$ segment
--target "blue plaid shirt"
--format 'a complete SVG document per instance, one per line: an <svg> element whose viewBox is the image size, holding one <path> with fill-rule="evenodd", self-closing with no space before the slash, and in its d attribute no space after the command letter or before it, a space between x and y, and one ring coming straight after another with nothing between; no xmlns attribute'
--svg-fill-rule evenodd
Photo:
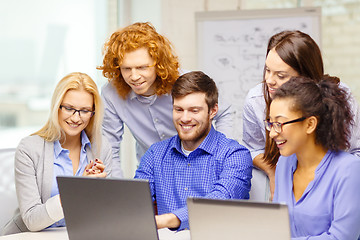
<svg viewBox="0 0 360 240"><path fill-rule="evenodd" d="M189 227L186 203L187 197L198 197L228 199L248 199L251 185L252 169L252 159L249 151L244 147L234 140L226 138L225 135L212 128L208 135L196 150L190 153L188 157L181 151L181 141L177 135L167 140L153 144L143 157L135 174L135 178L144 179L148 179L153 199L157 201L158 214L171 213L175 214L180 219L181 223L178 231Z"/></svg>

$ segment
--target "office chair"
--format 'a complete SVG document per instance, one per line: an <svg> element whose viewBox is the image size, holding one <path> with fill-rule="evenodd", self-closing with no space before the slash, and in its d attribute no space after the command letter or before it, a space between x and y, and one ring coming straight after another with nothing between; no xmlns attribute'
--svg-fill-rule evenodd
<svg viewBox="0 0 360 240"><path fill-rule="evenodd" d="M0 150L0 161L1 165L0 172L0 213L1 211L0 218L0 233L4 226L12 217L18 205L15 187L14 170L14 162L15 148L5 148Z"/></svg>

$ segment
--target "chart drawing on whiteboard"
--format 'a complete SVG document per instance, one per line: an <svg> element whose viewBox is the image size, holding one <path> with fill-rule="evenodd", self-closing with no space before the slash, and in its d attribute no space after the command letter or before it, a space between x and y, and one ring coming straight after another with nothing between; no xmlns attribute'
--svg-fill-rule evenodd
<svg viewBox="0 0 360 240"><path fill-rule="evenodd" d="M205 13L196 15L197 29L198 68L203 71L215 80L219 89L221 95L230 101L235 111L235 122L234 136L236 140L240 141L242 136L242 110L247 92L262 81L263 72L267 45L269 38L276 33L285 30L298 30L307 33L315 39L320 46L320 14L315 14L301 10L297 10L300 14L290 14L281 10L262 11L256 16L247 14L246 11L237 11L237 16L232 12L234 16L232 19L227 12L218 13L215 17Z"/></svg>

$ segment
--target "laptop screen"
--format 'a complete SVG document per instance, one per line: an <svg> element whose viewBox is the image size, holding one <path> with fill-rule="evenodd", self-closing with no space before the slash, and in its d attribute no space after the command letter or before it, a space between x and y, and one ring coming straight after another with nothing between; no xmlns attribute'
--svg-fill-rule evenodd
<svg viewBox="0 0 360 240"><path fill-rule="evenodd" d="M69 240L97 239L112 240L124 239L129 240L134 239L143 239L158 240L158 234L155 221L154 212L148 181L136 179L112 179L81 177L67 177L57 177L61 201L62 203Z"/></svg>
<svg viewBox="0 0 360 240"><path fill-rule="evenodd" d="M230 240L234 239L255 240L261 239L274 240L290 240L290 230L288 210L287 205L265 202L254 202L247 200L223 200L196 198L188 198L187 202L189 214L189 222L190 226L191 240L214 240L223 239Z"/></svg>

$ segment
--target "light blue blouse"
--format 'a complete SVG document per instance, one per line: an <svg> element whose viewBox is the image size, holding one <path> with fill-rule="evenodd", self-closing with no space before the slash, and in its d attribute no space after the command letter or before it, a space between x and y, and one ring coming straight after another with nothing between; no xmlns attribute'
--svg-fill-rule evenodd
<svg viewBox="0 0 360 240"><path fill-rule="evenodd" d="M295 154L288 157L280 157L276 168L274 202L282 202L288 205L289 211L292 239L332 239L351 240L360 239L360 159L346 152L336 152L328 151L316 169L314 180L310 182L300 199L296 203L293 192L293 174L297 167L297 159Z"/></svg>
<svg viewBox="0 0 360 240"><path fill-rule="evenodd" d="M52 188L51 193L51 197L55 196L55 195L59 194L59 191L56 179L56 176L73 176L73 167L71 159L69 157L69 150L62 148L62 147L59 141L54 141L54 174ZM82 144L80 154L80 160L78 168L76 172L75 176L82 176L86 166L88 163L86 152L86 147L88 144L91 149L91 144L85 132L86 131L82 131L81 136L81 140ZM50 226L51 227L58 227L65 226L65 221L62 219Z"/></svg>

